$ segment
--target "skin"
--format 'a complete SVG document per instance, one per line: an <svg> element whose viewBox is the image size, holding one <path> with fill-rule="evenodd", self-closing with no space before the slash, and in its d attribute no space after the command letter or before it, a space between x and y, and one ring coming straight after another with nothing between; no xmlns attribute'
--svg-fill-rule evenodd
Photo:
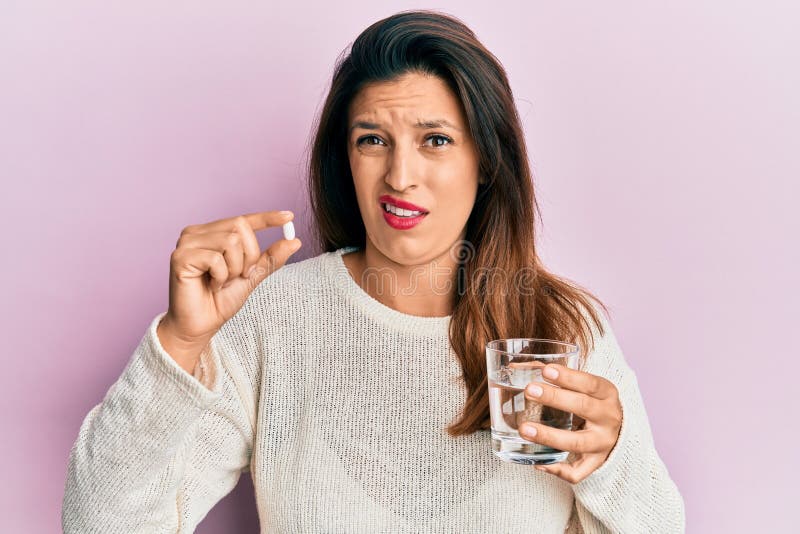
<svg viewBox="0 0 800 534"><path fill-rule="evenodd" d="M350 108L350 125L356 125L349 138L349 156L359 207L367 232L366 249L342 256L355 281L364 281L363 274L386 268L396 277L398 291L379 291L379 286L361 285L374 298L399 312L422 316L446 316L452 312L454 288L446 284L454 277L456 261L449 250L465 237L466 223L472 209L480 181L477 150L469 134L461 102L440 79L412 73L397 80L365 87L356 97ZM190 375L214 333L241 308L252 291L271 273L280 268L301 245L299 239L277 241L261 252L254 231L281 225L293 219L293 213L272 211L242 215L184 228L170 259L170 307L156 330L164 348ZM575 484L602 466L616 444L623 416L617 388L609 381L596 375L558 365L547 365L542 374L551 383L540 383L542 394L536 397L533 383L524 392L529 399L570 412L585 421L583 430L563 430L533 423L521 425L520 432L525 439L575 453L577 460L536 467ZM386 193L421 206L430 212L416 228L402 231L391 228L385 221L377 198ZM448 121L450 125L417 127L418 120L424 123L435 119ZM549 374L550 369L558 371L558 377Z"/></svg>
<svg viewBox="0 0 800 534"><path fill-rule="evenodd" d="M364 87L353 100L348 111L348 155L360 211L367 234L364 249L344 255L343 260L354 279L371 296L388 307L407 314L419 316L445 316L451 314L454 303L456 258L450 252L466 234L466 223L473 207L481 178L477 148L469 133L467 120L458 96L439 78L418 73L410 73L391 81L373 83ZM577 420L584 419L582 430L563 430L532 423L521 425L521 436L527 440L574 453L577 460L535 467L572 483L581 481L605 462L617 442L622 420L622 410L617 389L613 383L599 376L558 365L548 365L543 372L550 383L540 383L542 394L536 397L533 383L524 391L527 398L575 414ZM396 230L386 223L378 198L385 194L414 203L430 213L411 230ZM369 283L369 273L390 273L394 286ZM435 126L425 123L442 119L451 124ZM547 374L557 370L557 377Z"/></svg>
<svg viewBox="0 0 800 534"><path fill-rule="evenodd" d="M390 82L373 83L361 90L351 103L348 116L349 123L348 154L360 211L367 233L365 249L342 256L343 260L356 281L376 300L403 313L421 316L445 316L450 314L453 306L456 260L451 251L465 237L467 220L474 204L480 179L478 153L469 132L466 118L459 99L440 78L413 73ZM422 207L429 212L418 226L407 230L397 230L386 224L378 198L385 193ZM368 274L389 272L394 285L368 284ZM417 123L443 119L451 124L438 127L419 127Z"/></svg>
<svg viewBox="0 0 800 534"><path fill-rule="evenodd" d="M575 461L536 466L538 470L547 472L573 484L580 482L601 466L609 456L617 442L621 428L623 414L618 390L612 382L600 376L556 364L549 364L543 370L543 377L551 383L530 383L524 393L528 399L572 413L585 421L582 430L563 430L536 423L526 423L520 426L520 435L527 440L574 453ZM540 386L541 394L535 387Z"/></svg>
<svg viewBox="0 0 800 534"><path fill-rule="evenodd" d="M294 219L291 211L267 211L242 215L185 227L182 231L170 258L169 291L169 309L157 327L157 334L164 350L188 373L193 374L201 353L221 326L239 310L252 292L267 276L284 265L290 255L297 251L302 245L299 239L277 241L264 251L260 250L255 231L278 226Z"/></svg>

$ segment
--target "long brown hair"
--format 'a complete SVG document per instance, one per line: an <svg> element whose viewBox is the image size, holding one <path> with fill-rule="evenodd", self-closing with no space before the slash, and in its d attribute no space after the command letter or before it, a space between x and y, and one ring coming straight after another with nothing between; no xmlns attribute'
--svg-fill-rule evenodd
<svg viewBox="0 0 800 534"><path fill-rule="evenodd" d="M403 11L372 24L353 41L349 52L338 59L327 98L319 115L309 161L309 190L317 241L326 253L347 246L365 247L366 231L359 212L347 151L347 116L349 103L365 84L392 80L411 71L434 75L445 81L462 102L479 155L479 167L485 183L479 185L476 201L467 223L466 238L459 253L458 289L450 323L449 339L461 365L468 395L462 413L446 428L451 436L468 434L490 427L485 349L486 342L497 338L528 337L567 340L579 343L583 360L595 343L590 325L581 309L587 311L602 335L603 329L590 298L607 310L597 297L575 283L546 271L537 255L535 243L535 223L539 215L522 128L505 71L497 59L477 39L474 33L457 18L433 10Z"/></svg>

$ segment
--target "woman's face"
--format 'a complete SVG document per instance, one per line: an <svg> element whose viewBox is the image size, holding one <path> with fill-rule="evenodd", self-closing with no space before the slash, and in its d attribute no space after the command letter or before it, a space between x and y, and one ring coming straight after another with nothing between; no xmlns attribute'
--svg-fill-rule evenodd
<svg viewBox="0 0 800 534"><path fill-rule="evenodd" d="M366 230L368 243L389 259L404 266L430 262L448 253L452 245L465 237L467 220L474 205L479 181L478 153L470 135L460 100L440 78L412 72L390 82L378 82L367 85L359 92L351 103L348 116L348 154L360 211ZM387 209L410 208L397 214L387 213Z"/></svg>

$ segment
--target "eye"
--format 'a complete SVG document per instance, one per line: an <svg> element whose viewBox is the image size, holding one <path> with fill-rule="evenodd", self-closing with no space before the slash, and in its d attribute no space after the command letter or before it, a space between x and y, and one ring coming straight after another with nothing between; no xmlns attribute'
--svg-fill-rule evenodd
<svg viewBox="0 0 800 534"><path fill-rule="evenodd" d="M356 141L357 145L367 144L368 145L375 145L379 143L372 142L365 142L368 140L375 140L379 142L380 144L384 142L378 137L374 135L369 135L361 137Z"/></svg>
<svg viewBox="0 0 800 534"><path fill-rule="evenodd" d="M434 142L429 146L437 147L444 146L448 144L452 143L452 139L446 136L438 134L434 134L426 138L426 145L428 140L432 140Z"/></svg>

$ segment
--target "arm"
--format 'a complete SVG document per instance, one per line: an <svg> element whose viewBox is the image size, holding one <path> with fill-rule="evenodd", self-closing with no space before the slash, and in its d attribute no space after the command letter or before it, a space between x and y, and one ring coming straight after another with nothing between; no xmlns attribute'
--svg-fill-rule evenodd
<svg viewBox="0 0 800 534"><path fill-rule="evenodd" d="M617 386L623 411L623 419L618 440L605 462L587 477L572 486L576 499L575 506L581 526L586 533L618 532L623 533L679 533L685 531L685 513L683 499L655 447L646 411L635 374L627 364L608 321L601 310L597 310L603 322L604 336L594 329L595 348L587 359L584 370L610 380Z"/></svg>
<svg viewBox="0 0 800 534"><path fill-rule="evenodd" d="M156 330L164 312L153 320L121 376L109 390L102 402L91 410L84 420L70 456L62 513L62 525L65 533L128 533L161 531L191 532L213 505L234 488L242 470L248 466L253 437L257 367L245 359L249 351L240 349L232 343L231 320L215 335L201 358L202 365L194 377L186 371L162 348Z"/></svg>

